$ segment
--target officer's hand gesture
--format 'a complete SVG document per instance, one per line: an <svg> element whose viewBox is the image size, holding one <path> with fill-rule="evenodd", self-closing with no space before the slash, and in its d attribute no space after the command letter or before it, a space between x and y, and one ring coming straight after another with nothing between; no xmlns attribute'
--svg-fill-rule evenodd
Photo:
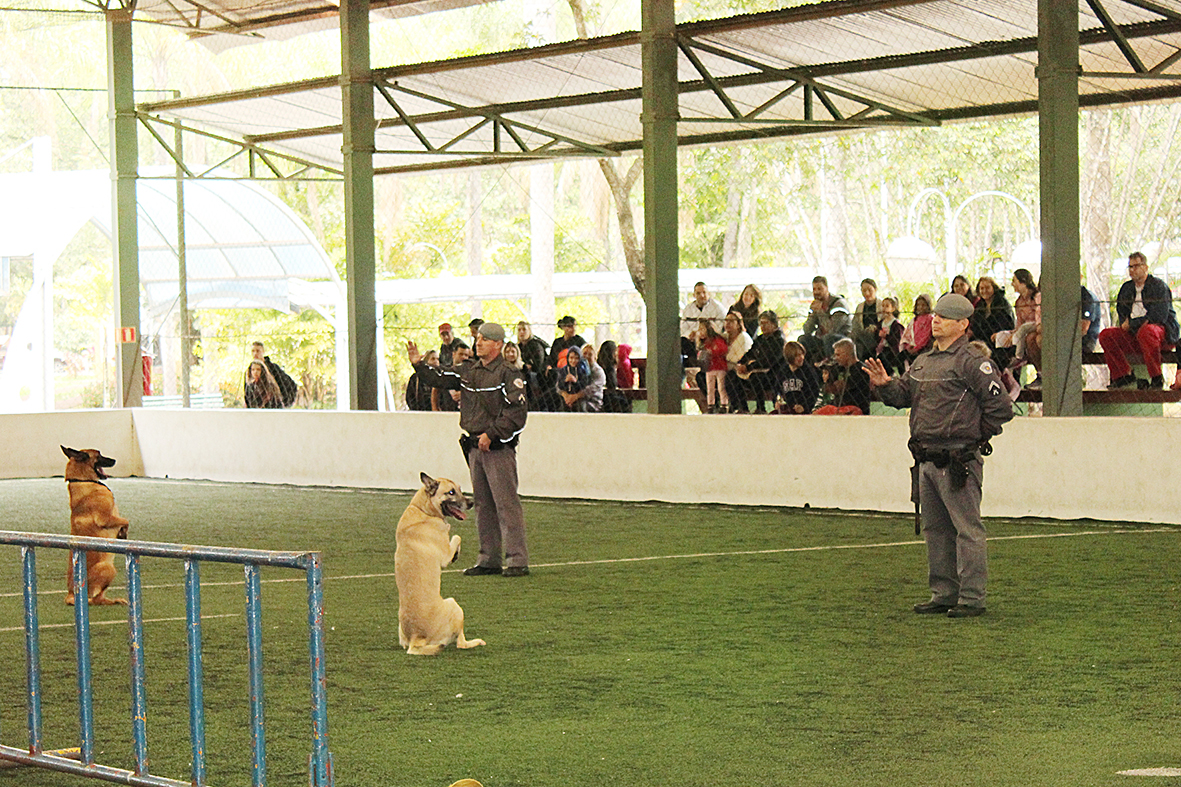
<svg viewBox="0 0 1181 787"><path fill-rule="evenodd" d="M871 385L876 386L886 385L890 381L891 377L886 371L881 361L876 358L869 358L862 365L863 369L867 372Z"/></svg>
<svg viewBox="0 0 1181 787"><path fill-rule="evenodd" d="M421 354L417 347L416 343L412 341L407 341L407 353L409 362L413 365L419 363L422 359Z"/></svg>

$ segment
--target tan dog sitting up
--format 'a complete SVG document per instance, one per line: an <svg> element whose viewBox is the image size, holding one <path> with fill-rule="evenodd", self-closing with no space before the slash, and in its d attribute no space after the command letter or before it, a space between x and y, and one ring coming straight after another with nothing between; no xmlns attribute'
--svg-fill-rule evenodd
<svg viewBox="0 0 1181 787"><path fill-rule="evenodd" d="M454 598L441 598L441 570L459 557L460 538L457 534L449 538L450 528L445 516L463 520L470 504L456 483L447 479L434 479L422 472L423 488L416 493L399 521L396 532L395 574L399 597L399 643L411 655L436 655L454 641L461 650L486 644L481 639L465 639L463 611Z"/></svg>
<svg viewBox="0 0 1181 787"><path fill-rule="evenodd" d="M68 458L65 474L69 495L71 535L126 540L129 521L119 515L111 490L101 482L108 478L103 469L115 465L115 460L105 457L96 449L77 450L61 446L63 452ZM116 575L113 553L87 552L87 587L90 605L128 604L126 600L107 598L104 593ZM67 587L66 604L73 605L75 599L74 576L69 558L67 564Z"/></svg>

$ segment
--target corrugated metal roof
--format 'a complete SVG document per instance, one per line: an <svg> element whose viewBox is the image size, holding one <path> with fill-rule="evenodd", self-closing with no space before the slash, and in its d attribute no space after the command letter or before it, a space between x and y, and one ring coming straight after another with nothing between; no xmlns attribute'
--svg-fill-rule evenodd
<svg viewBox="0 0 1181 787"><path fill-rule="evenodd" d="M681 144L689 145L780 136L867 125L934 124L947 120L1037 111L1037 0L840 0L761 14L678 26ZM473 165L545 155L595 155L639 149L643 137L640 122L641 48L638 32L610 37L375 71L376 169L379 173ZM1166 99L1181 96L1181 77L1172 60L1181 58L1181 0L1098 0L1112 23L1107 27L1090 0L1078 0L1080 24L1081 104L1097 105ZM145 116L173 119L336 170L342 166L341 101L336 77L210 97L162 102L141 107Z"/></svg>

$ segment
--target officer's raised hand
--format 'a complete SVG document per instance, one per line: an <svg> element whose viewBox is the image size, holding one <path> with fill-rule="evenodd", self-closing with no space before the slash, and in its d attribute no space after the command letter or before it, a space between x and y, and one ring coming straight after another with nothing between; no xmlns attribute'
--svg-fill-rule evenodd
<svg viewBox="0 0 1181 787"><path fill-rule="evenodd" d="M862 367L869 377L871 385L876 386L886 385L891 380L891 375L887 373L884 366L880 360L876 358L870 358L863 362Z"/></svg>
<svg viewBox="0 0 1181 787"><path fill-rule="evenodd" d="M412 341L407 341L407 353L409 362L413 365L419 363L422 359L421 353L418 349L416 343Z"/></svg>

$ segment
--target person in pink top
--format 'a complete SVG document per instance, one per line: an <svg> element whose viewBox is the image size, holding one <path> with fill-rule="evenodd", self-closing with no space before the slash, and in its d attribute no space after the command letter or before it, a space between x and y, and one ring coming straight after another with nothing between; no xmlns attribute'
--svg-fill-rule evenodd
<svg viewBox="0 0 1181 787"><path fill-rule="evenodd" d="M908 366L918 355L930 348L932 337L932 299L930 295L924 293L917 296L913 305L914 318L910 325L904 330L900 343L900 359Z"/></svg>

